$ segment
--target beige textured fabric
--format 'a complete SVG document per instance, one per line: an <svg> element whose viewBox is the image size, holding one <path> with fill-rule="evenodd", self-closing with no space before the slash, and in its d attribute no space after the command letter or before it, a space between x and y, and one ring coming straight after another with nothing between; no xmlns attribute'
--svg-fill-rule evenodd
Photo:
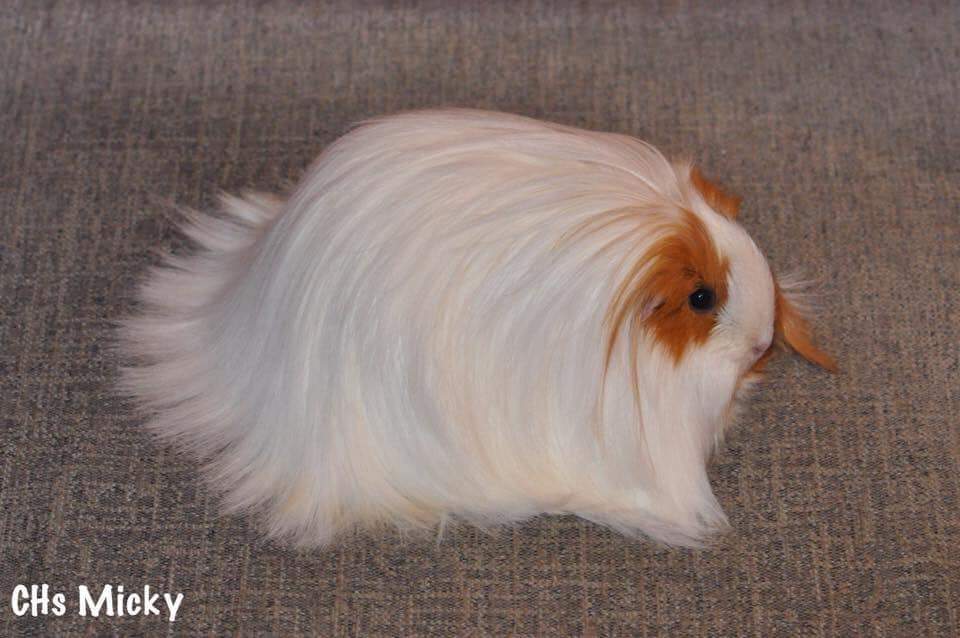
<svg viewBox="0 0 960 638"><path fill-rule="evenodd" d="M760 2L657 5L558 3L346 3L305 9L294 3L6 2L0 11L0 634L154 634L169 629L163 618L83 619L76 614L76 587L111 583L185 593L175 631L187 634L362 635L954 636L960 634L960 151L960 22L956 4L880 1L853 8L832 3L775 8ZM195 466L154 443L137 427L139 419L111 393L116 361L109 349L110 322L129 310L131 289L158 247L180 246L165 202L208 207L219 189L281 189L351 122L371 115L440 104L492 108L641 136L673 155L691 156L745 198L743 221L780 271L800 266L823 283L818 329L841 362L843 374L830 376L794 359L782 359L711 467L714 486L732 522L732 532L710 551L672 550L632 541L573 518L545 518L491 535L468 529L454 530L439 544L382 533L356 536L327 551L295 552L259 541L250 521L216 515L216 499L198 483ZM9 608L16 583L46 583L69 594L66 616L18 619Z"/></svg>

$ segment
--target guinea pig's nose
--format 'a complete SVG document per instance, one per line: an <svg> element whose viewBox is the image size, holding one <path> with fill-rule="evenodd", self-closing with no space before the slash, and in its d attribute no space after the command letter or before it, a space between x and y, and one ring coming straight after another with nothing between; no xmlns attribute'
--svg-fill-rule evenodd
<svg viewBox="0 0 960 638"><path fill-rule="evenodd" d="M767 350L770 346L770 342L762 342L757 344L752 348L752 352L754 359L759 359Z"/></svg>

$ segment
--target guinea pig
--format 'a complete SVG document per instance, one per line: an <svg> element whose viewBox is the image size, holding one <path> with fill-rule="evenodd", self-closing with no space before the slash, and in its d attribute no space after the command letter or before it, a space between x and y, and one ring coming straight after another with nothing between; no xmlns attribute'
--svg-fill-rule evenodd
<svg viewBox="0 0 960 638"><path fill-rule="evenodd" d="M147 413L149 429L203 461L204 474L229 511L255 511L267 534L299 545L326 545L343 531L388 523L404 530L433 529L458 520L487 528L547 513L571 513L629 535L695 547L727 523L709 484L706 463L745 392L778 344L829 370L836 364L815 345L791 288L776 281L763 255L736 219L740 200L708 180L692 164L670 162L651 145L625 135L595 132L507 114L468 110L435 110L394 115L362 123L325 150L287 198L224 196L221 214L186 213L183 230L199 247L192 255L168 255L139 288L137 310L120 327L121 387Z"/></svg>

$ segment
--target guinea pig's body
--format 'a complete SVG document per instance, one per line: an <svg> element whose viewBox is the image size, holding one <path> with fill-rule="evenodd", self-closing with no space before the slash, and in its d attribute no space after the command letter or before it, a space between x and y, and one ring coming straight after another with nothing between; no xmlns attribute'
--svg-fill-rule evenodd
<svg viewBox="0 0 960 638"><path fill-rule="evenodd" d="M432 111L383 118L358 127L324 152L286 202L260 197L224 200L227 218L195 215L184 229L203 248L197 255L170 258L150 275L141 291L142 311L124 323L120 347L133 363L124 369L123 384L151 413L151 429L193 451L208 464L208 477L230 507L263 511L271 534L306 544L324 544L344 528L387 521L418 529L458 518L484 526L516 521L541 513L570 512L626 532L678 544L694 544L726 520L707 483L706 460L728 420L737 394L766 357L775 331L808 358L830 365L775 282L762 255L734 218L736 202L686 165L671 165L650 145L625 136L584 131L510 115L472 111Z"/></svg>

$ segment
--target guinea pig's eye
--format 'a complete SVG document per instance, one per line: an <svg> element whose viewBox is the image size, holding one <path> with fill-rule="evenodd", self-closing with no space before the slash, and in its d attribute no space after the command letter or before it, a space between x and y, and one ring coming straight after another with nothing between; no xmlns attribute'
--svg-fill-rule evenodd
<svg viewBox="0 0 960 638"><path fill-rule="evenodd" d="M710 287L700 286L688 297L688 302L690 306L695 312L704 313L711 311L715 305L715 293Z"/></svg>

